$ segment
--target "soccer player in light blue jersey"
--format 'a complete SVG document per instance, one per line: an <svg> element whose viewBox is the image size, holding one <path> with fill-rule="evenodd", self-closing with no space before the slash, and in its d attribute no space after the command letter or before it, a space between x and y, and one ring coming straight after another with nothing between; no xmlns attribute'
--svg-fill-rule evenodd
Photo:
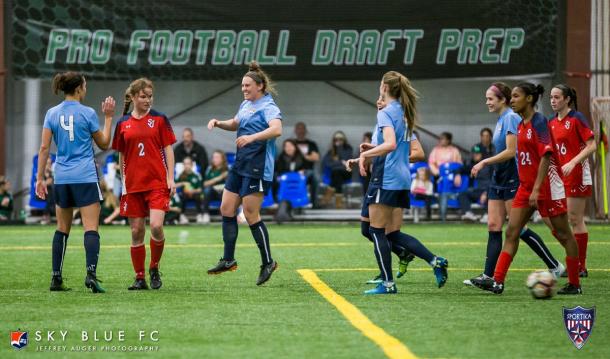
<svg viewBox="0 0 610 359"><path fill-rule="evenodd" d="M52 139L58 148L55 170L54 188L57 218L57 228L53 238L52 251L52 275L50 291L64 291L69 290L63 282L62 272L64 256L72 222L73 208L80 208L84 230L84 245L86 253L86 271L85 286L91 289L93 293L105 293L96 275L100 244L100 237L98 231L100 204L102 198L94 155L93 141L101 149L106 150L110 143L110 134L112 119L115 109L115 100L108 96L102 104L102 111L105 116L104 128L100 129L95 110L81 104L87 92L86 81L83 75L75 72L58 73L53 80L53 89L55 93L63 92L66 99L58 105L48 110L44 120L41 144L39 152L36 195L45 200L47 193L47 188L43 178L43 169L47 161Z"/></svg>
<svg viewBox="0 0 610 359"><path fill-rule="evenodd" d="M271 94L274 92L270 79L254 60L250 63L249 70L243 77L241 85L244 100L234 118L223 121L213 119L208 122L208 129L211 130L216 127L229 131L237 131L237 147L236 160L227 177L221 203L222 227L224 246L224 255L215 266L208 270L208 274L217 274L238 269L234 256L238 230L236 214L239 206L243 204L244 214L260 252L262 263L256 285L261 285L268 281L277 267L277 263L271 256L268 231L260 216L260 210L265 193L269 190L273 178L276 147L274 140L282 134L282 115Z"/></svg>
<svg viewBox="0 0 610 359"><path fill-rule="evenodd" d="M517 128L522 119L509 106L511 95L511 88L503 82L495 82L486 90L485 97L488 110L498 116L493 136L494 155L479 162L472 169L472 176L476 177L479 171L486 166L492 166L492 179L488 193L488 239L483 273L477 276L463 281L464 285L473 286L473 281L492 277L502 248L502 228L511 207L519 185L519 178L516 159L517 145ZM521 232L520 237L544 262L554 275L559 276L565 271L564 265L557 260L546 246L541 237L531 229L524 227Z"/></svg>
<svg viewBox="0 0 610 359"><path fill-rule="evenodd" d="M415 238L397 230L388 234L388 229L395 229L393 212L397 208L408 208L411 177L409 167L412 134L415 125L417 93L406 76L391 70L384 75L379 88L380 94L387 106L377 113L376 141L377 145L362 152L358 160L360 175L366 176L368 160L372 160L372 171L370 185L365 197L363 207L368 205L370 222L369 234L374 244L375 254L383 280L376 288L366 291L365 294L391 294L397 292L392 273L391 262L391 243L395 243L407 249L416 256L423 259L433 267L438 286L442 287L447 279L448 260L433 254Z"/></svg>

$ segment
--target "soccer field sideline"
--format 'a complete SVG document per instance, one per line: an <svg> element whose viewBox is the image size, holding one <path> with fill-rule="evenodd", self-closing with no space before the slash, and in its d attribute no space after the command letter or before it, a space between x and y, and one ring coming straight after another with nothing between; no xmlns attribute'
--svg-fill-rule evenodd
<svg viewBox="0 0 610 359"><path fill-rule="evenodd" d="M370 244L361 238L357 230L348 226L336 227L327 226L315 227L287 226L271 226L270 231L272 237L272 248L278 248L280 266L280 270L264 291L267 293L281 291L283 286L298 288L301 297L285 298L289 301L315 300L310 296L316 296L324 300L317 311L324 311L332 318L337 318L332 312L339 314L339 320L333 319L332 327L337 326L333 331L334 336L356 339L357 347L364 345L363 340L373 344L373 349L362 350L339 352L338 357L363 357L363 353L368 352L375 357L407 357L405 353L421 358L459 358L478 357L486 351L483 347L477 355L473 352L466 354L457 349L436 351L422 349L419 334L411 331L404 333L393 324L387 322L387 318L381 317L373 311L371 305L384 301L396 305L400 302L406 300L423 306L428 307L443 297L452 298L452 302L456 300L460 301L465 299L467 304L469 297L478 298L478 302L496 302L510 313L512 305L506 306L499 303L508 303L506 299L519 299L514 304L520 303L530 308L556 306L567 301L562 298L540 302L531 299L522 284L516 285L515 280L539 267L543 263L531 259L531 253L525 254L529 250L525 248L511 272L516 272L510 279L511 285L510 290L498 299L474 289L465 289L460 283L462 279L478 272L485 245L485 241L459 241L459 238L473 238L473 234L479 237L484 233L482 226L468 226L464 228L449 225L443 228L427 227L408 227L433 248L438 248L440 253L448 252L456 265L449 268L451 274L464 273L450 278L447 288L439 289L430 288L432 278L428 277L429 268L418 262L408 270L413 275L407 278L407 282L398 280L400 292L397 297L373 299L362 296L361 290L367 288L360 284L354 289L354 278L358 284L367 277L374 275L378 269L374 267ZM220 228L203 228L191 227L183 228L169 227L167 248L171 248L171 257L166 258L165 271L176 272L168 283L170 287L164 288L158 293L142 293L144 299L161 294L166 298L176 297L180 293L185 293L186 287L172 294L172 285L179 285L177 277L179 266L191 267L184 260L170 266L170 261L174 262L180 258L190 258L194 255L198 256L211 250L215 252L222 247L221 243L210 243L210 241L220 241ZM126 227L103 227L101 231L102 235L102 260L111 260L102 267L107 283L113 286L102 302L113 302L112 297L119 301L115 306L120 307L125 305L119 303L125 298L131 297L129 293L117 287L114 264L128 252L129 244L120 244L129 235ZM30 231L30 227L25 227L22 236L14 237L9 244L0 245L0 252L5 251L8 256L16 259L23 257L40 259L39 253L50 250L50 245L42 245L40 241L47 242L43 235L52 231L51 227L39 227ZM250 233L242 233L238 246L238 256L244 260L244 268L235 273L242 277L251 277L252 265L258 261L255 244L251 242ZM360 313L360 316L348 317L332 302L327 299L303 277L303 273L313 274L337 296L343 298L347 307L353 306L347 313ZM68 251L72 259L67 259L70 277L74 277L74 268L80 268L83 251L79 228L74 229ZM610 242L598 235L607 232L608 228L603 226L594 226L592 232L599 233L591 243L598 256L606 252ZM593 344L601 345L602 336L605 332L609 332L607 323L600 322L593 337L598 341L592 341L580 353L590 348L595 348ZM598 273L605 276L587 280L595 280L599 287L610 269L600 265L604 262L595 262L589 269L591 273ZM204 282L217 283L225 286L234 283L237 277L232 273L225 276L209 279L203 278ZM14 295L26 295L25 302L30 302L29 296L41 290L46 292L41 297L46 297L48 293L45 288L38 288L30 287L17 290ZM75 296L63 296L69 302L81 300L91 296L77 286ZM585 294L582 298L588 303L598 297L590 286L585 283ZM245 283L240 285L241 289L264 295L261 288L256 289L250 279ZM186 230L190 233L184 244L172 243L180 240L179 232ZM560 247L556 242L546 240L554 253L559 254ZM11 298L8 287L2 286L4 292L3 301ZM36 266L47 272L46 255L43 261ZM456 232L449 242L442 242L442 238L447 238L447 232ZM597 354L589 357L605 357L598 355L609 350L598 347ZM49 279L45 277L35 279L35 283L45 283ZM349 261L342 260L343 254L349 253L349 257L355 256ZM29 304L30 312L40 311L35 305ZM465 255L477 259L474 263L461 257ZM596 299L601 320L601 312L606 311ZM438 293L430 297L420 297L424 293ZM22 316L37 316L21 310ZM314 350L312 357L319 357L321 353ZM11 314L7 324L15 323ZM566 344L565 332L560 343ZM285 322L289 329L300 320L292 324ZM103 255L107 248L112 255ZM429 303L421 302L422 298L428 298ZM120 327L121 320L112 325ZM314 258L320 258L310 263L305 263ZM195 348L202 344L190 343ZM448 323L456 321L447 317ZM441 231L445 236L436 236ZM441 344L441 349L450 344ZM16 233L20 232L20 227L16 227ZM575 349L565 345L564 349ZM539 229L546 236L545 229ZM301 254L301 249L309 251ZM362 320L368 324L361 326ZM251 357L261 357L254 353ZM193 243L195 237L199 243ZM279 242L274 242L273 238L277 238ZM369 273L363 277L360 273ZM452 293L459 294L456 298ZM203 352L210 352L209 348ZM124 270L126 265L121 264ZM290 345L285 342L281 345ZM543 357L556 357L552 355ZM426 332L434 330L430 328ZM164 345L165 354L167 350Z"/></svg>

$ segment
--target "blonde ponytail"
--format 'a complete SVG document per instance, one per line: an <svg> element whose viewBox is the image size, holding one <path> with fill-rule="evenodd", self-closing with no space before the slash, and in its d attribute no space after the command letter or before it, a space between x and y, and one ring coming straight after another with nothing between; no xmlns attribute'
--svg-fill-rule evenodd
<svg viewBox="0 0 610 359"><path fill-rule="evenodd" d="M410 137L417 125L417 110L416 105L419 95L407 77L396 71L390 71L384 74L382 81L388 86L388 91L391 96L399 100L404 112L404 118L407 129L408 136Z"/></svg>

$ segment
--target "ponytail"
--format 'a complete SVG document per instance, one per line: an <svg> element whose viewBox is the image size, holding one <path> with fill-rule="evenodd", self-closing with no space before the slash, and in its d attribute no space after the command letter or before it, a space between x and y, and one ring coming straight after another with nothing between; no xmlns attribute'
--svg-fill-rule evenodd
<svg viewBox="0 0 610 359"><path fill-rule="evenodd" d="M516 87L520 88L525 94L527 96L532 96L532 107L535 107L539 99L542 95L544 92L544 88L541 84L535 85L533 84L528 82L524 82L517 85Z"/></svg>
<svg viewBox="0 0 610 359"><path fill-rule="evenodd" d="M250 62L248 72L243 77L248 77L252 79L258 85L263 85L262 90L263 94L268 93L275 95L278 95L274 87L274 84L268 74L262 70L260 66L257 61L254 60Z"/></svg>
<svg viewBox="0 0 610 359"><path fill-rule="evenodd" d="M388 91L391 96L399 100L404 112L404 118L409 138L410 138L417 124L417 114L416 103L419 97L418 93L412 85L409 79L405 76L395 71L389 71L384 75L382 80L384 84L388 85Z"/></svg>
<svg viewBox="0 0 610 359"><path fill-rule="evenodd" d="M569 97L570 97L570 101L568 103L568 107L573 108L571 109L577 110L577 97L576 90L573 88L565 84L559 84L553 87L556 88L560 90L561 91L564 98Z"/></svg>

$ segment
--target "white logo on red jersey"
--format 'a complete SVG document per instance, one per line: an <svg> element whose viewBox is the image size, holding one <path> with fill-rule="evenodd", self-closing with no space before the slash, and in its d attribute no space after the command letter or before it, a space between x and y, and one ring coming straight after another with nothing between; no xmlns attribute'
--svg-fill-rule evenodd
<svg viewBox="0 0 610 359"><path fill-rule="evenodd" d="M527 133L526 135L527 139L531 139L532 137L532 131L533 130L529 129L528 128Z"/></svg>
<svg viewBox="0 0 610 359"><path fill-rule="evenodd" d="M568 131L570 128L570 122L568 119L565 123L565 127Z"/></svg>
<svg viewBox="0 0 610 359"><path fill-rule="evenodd" d="M153 129L155 121L152 119L148 119L148 125L151 129L152 127Z"/></svg>
<svg viewBox="0 0 610 359"><path fill-rule="evenodd" d="M131 125L129 124L128 123L125 127L126 129L130 129Z"/></svg>

